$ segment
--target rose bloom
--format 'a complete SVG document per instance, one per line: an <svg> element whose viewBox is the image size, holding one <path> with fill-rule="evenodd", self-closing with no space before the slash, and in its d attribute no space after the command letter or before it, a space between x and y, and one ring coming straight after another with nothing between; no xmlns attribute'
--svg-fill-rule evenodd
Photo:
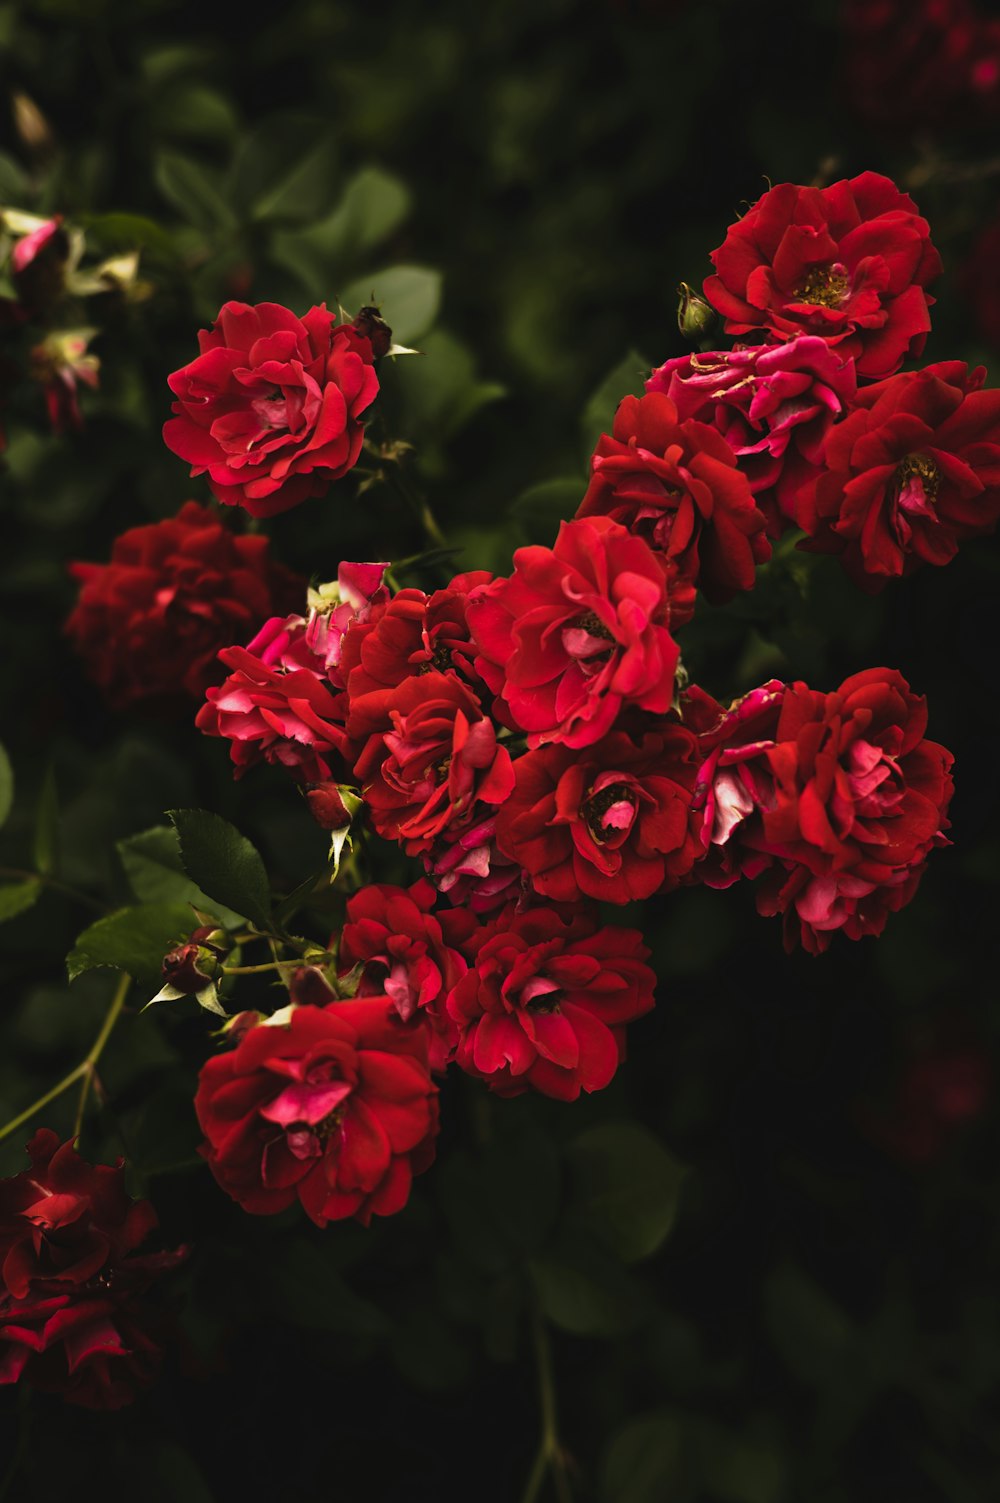
<svg viewBox="0 0 1000 1503"><path fill-rule="evenodd" d="M346 731L347 699L344 693L333 688L326 676L324 658L313 651L307 640L308 622L301 615L269 619L246 648L230 647L218 653L220 661L232 671L220 687L208 689L205 703L196 716L196 725L204 734L228 738L236 778L261 761L283 766L304 784L321 784L346 771L353 754Z"/></svg>
<svg viewBox="0 0 1000 1503"><path fill-rule="evenodd" d="M117 1409L132 1401L158 1375L162 1354L157 1338L160 1321L144 1296L157 1277L183 1260L187 1250L141 1254L137 1250L157 1228L157 1218L148 1200L132 1201L125 1192L123 1160L114 1167L90 1165L78 1155L70 1141L61 1145L55 1132L42 1128L27 1146L32 1168L0 1182L0 1383L24 1382L90 1409Z"/></svg>
<svg viewBox="0 0 1000 1503"><path fill-rule="evenodd" d="M738 459L740 472L747 478L755 502L766 517L769 536L778 538L789 522L798 525L797 497L822 470L824 442L833 423L840 420L853 402L857 384L854 362L817 336L805 335L783 343L688 355L665 362L646 383L648 392L663 392L674 402L681 420L695 419L716 428Z"/></svg>
<svg viewBox="0 0 1000 1503"><path fill-rule="evenodd" d="M269 540L261 535L236 535L208 509L188 500L173 518L132 528L115 539L108 564L73 562L69 573L80 582L79 598L64 628L84 661L88 674L115 707L174 700L179 696L202 697L208 687L222 676L215 657L220 649L241 638L250 638L274 611L289 609L304 590L303 582L269 557Z"/></svg>
<svg viewBox="0 0 1000 1503"><path fill-rule="evenodd" d="M591 462L592 477L577 517L608 516L642 538L663 558L666 567L671 626L681 625L693 615L695 590L699 587L711 603L725 603L737 592L754 588L756 564L770 558L764 517L754 503L749 483L725 437L703 420L679 421L678 409L670 397L657 390L641 398L626 397L617 408L612 435L601 435Z"/></svg>
<svg viewBox="0 0 1000 1503"><path fill-rule="evenodd" d="M280 304L226 302L211 330L199 332L200 356L167 379L177 399L162 434L169 449L192 466L192 476L207 472L215 496L226 505L241 505L255 517L273 516L321 493L356 464L364 438L361 417L379 391L370 339L353 325L339 325L324 304L313 308L301 319Z"/></svg>
<svg viewBox="0 0 1000 1503"><path fill-rule="evenodd" d="M724 244L711 254L717 272L704 282L705 297L725 319L726 333L741 335L760 329L779 342L812 333L837 346L842 356L854 356L859 376L877 380L897 370L904 358L920 355L930 326L928 306L933 301L923 289L941 271L941 259L929 239L929 228L912 200L883 175L867 172L821 189L786 183L769 190L729 230Z"/></svg>
<svg viewBox="0 0 1000 1503"><path fill-rule="evenodd" d="M437 1089L429 1076L426 1029L400 1029L388 997L365 997L324 1006L294 1006L281 1021L262 1022L241 1031L236 1046L204 1063L194 1104L206 1142L201 1150L220 1186L250 1214L276 1214L298 1201L318 1227L351 1216L368 1225L373 1214L388 1215L401 1209L409 1197L412 1178L432 1163L438 1122Z"/></svg>
<svg viewBox="0 0 1000 1503"><path fill-rule="evenodd" d="M888 577L911 574L921 563L944 565L954 557L960 541L992 532L1000 515L1000 390L981 390L986 371L981 367L971 372L961 361L942 362L860 389L854 411L831 431L826 444L826 469L802 500L801 519L813 550L840 553L844 566L856 581L872 592L883 587Z"/></svg>
<svg viewBox="0 0 1000 1503"><path fill-rule="evenodd" d="M531 1088L556 1099L567 1101L607 1086L625 1053L625 1024L649 1011L654 1005L655 975L645 963L649 955L639 931L599 926L588 913L566 918L549 906L522 912L509 908L476 935L471 965L450 992L447 1005L459 1035L457 1061L464 1070L485 1080L494 1093L511 1097Z"/></svg>
<svg viewBox="0 0 1000 1503"><path fill-rule="evenodd" d="M685 876L702 853L692 801L697 765L697 742L692 732L670 721L637 742L619 731L581 752L565 746L547 746L523 755L514 762L515 789L497 813L497 839L502 851L524 868L536 893L561 901L575 901L582 895L620 904L645 897Z"/></svg>
<svg viewBox="0 0 1000 1503"><path fill-rule="evenodd" d="M514 782L508 750L497 743L495 725L483 715L477 699L455 675L430 672L405 679L389 696L371 695L352 703L348 731L364 748L355 765L375 829L386 838L398 840L411 856L427 851L448 827L463 828L483 817L483 806L496 806L509 796Z"/></svg>
<svg viewBox="0 0 1000 1503"><path fill-rule="evenodd" d="M498 698L497 713L516 728L529 732L529 746L557 740L579 749L601 739L627 705L664 715L672 703L679 651L668 629L669 605L663 570L647 544L607 517L593 517L561 524L555 548L525 547L514 552L514 574L471 594L467 615L479 652L475 667Z"/></svg>
<svg viewBox="0 0 1000 1503"><path fill-rule="evenodd" d="M500 849L496 837L496 809L483 806L480 817L469 824L446 827L421 856L426 872L438 890L453 904L465 906L473 913L482 914L492 912L517 894L524 884L521 866Z"/></svg>
<svg viewBox="0 0 1000 1503"><path fill-rule="evenodd" d="M358 996L387 996L394 1012L405 1024L422 1017L430 1024L430 1068L442 1071L453 1055L458 1035L444 1007L445 997L468 968L460 948L477 928L472 916L454 908L434 915L435 889L424 878L407 889L381 884L364 887L349 898L339 947L338 968L343 976L359 966Z"/></svg>
<svg viewBox="0 0 1000 1503"><path fill-rule="evenodd" d="M727 711L694 685L682 699L685 723L698 732L699 761L693 804L700 817L700 838L705 855L692 871L692 880L713 887L727 887L743 876L756 877L772 863L770 855L745 847L739 836L741 824L774 800L774 777L765 753L773 746L786 685L775 679L735 701Z"/></svg>
<svg viewBox="0 0 1000 1503"><path fill-rule="evenodd" d="M758 741L739 764L740 790L758 800L755 810L738 806L726 837L771 860L758 888L758 908L763 914L784 914L786 948L793 949L797 939L811 954L824 951L838 928L851 940L882 932L889 913L900 910L914 895L930 851L945 841L946 813L952 792L950 752L924 737L927 721L926 704L896 671L877 667L849 677L834 693L822 694L799 682L785 688L772 738Z"/></svg>

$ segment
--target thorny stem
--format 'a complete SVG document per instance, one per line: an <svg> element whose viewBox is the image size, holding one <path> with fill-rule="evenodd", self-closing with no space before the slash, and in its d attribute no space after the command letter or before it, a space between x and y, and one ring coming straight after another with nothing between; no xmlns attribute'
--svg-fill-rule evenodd
<svg viewBox="0 0 1000 1503"><path fill-rule="evenodd" d="M89 1093L96 1076L96 1067L123 1008L132 979L123 973L95 1042L85 1058L71 1072L17 1116L0 1128L0 1141L9 1136L82 1078L83 1084L75 1121L74 1138L78 1138Z"/></svg>
<svg viewBox="0 0 1000 1503"><path fill-rule="evenodd" d="M553 1490L558 1503L571 1503L571 1489L563 1450L558 1435L555 1388L550 1341L543 1315L536 1305L533 1316L533 1331L541 1415L541 1435L537 1452L522 1497L522 1503L537 1503L547 1474L551 1475Z"/></svg>
<svg viewBox="0 0 1000 1503"><path fill-rule="evenodd" d="M296 967L302 964L300 957L287 960L273 960L269 962L246 966L224 967L223 974L228 976L235 975L246 975L257 974L275 970L280 971L284 967Z"/></svg>
<svg viewBox="0 0 1000 1503"><path fill-rule="evenodd" d="M0 878L26 881L35 880L54 891L59 893L98 913L103 914L109 911L101 901L82 891L46 874L19 868L0 867Z"/></svg>

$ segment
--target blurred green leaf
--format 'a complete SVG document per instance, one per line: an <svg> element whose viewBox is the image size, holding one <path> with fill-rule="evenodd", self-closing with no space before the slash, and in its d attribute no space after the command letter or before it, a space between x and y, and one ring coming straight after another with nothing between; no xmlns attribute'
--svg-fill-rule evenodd
<svg viewBox="0 0 1000 1503"><path fill-rule="evenodd" d="M266 869L259 853L250 841L219 815L200 809L167 810L178 835L183 866L189 876L205 893L264 928L270 924L271 910L270 889Z"/></svg>
<svg viewBox="0 0 1000 1503"><path fill-rule="evenodd" d="M582 479L561 478L542 482L528 488L511 503L510 514L518 523L526 543L551 546L557 536L561 522L572 518L584 495L586 484Z"/></svg>
<svg viewBox="0 0 1000 1503"><path fill-rule="evenodd" d="M166 953L189 934L196 925L196 918L187 904L144 904L122 909L98 920L80 934L66 961L70 981L89 969L107 967L125 971L138 981L155 985L161 978L162 960Z"/></svg>
<svg viewBox="0 0 1000 1503"><path fill-rule="evenodd" d="M162 195L179 212L181 219L209 233L232 229L236 222L234 214L222 196L219 176L189 157L170 150L162 150L156 158L154 170L155 182Z"/></svg>
<svg viewBox="0 0 1000 1503"><path fill-rule="evenodd" d="M4 922L17 916L33 906L41 894L42 884L38 878L33 877L18 882L0 884L0 922Z"/></svg>
<svg viewBox="0 0 1000 1503"><path fill-rule="evenodd" d="M679 1416L670 1410L660 1410L630 1420L613 1436L607 1449L601 1470L601 1503L683 1503L694 1496L684 1463L684 1440Z"/></svg>
<svg viewBox="0 0 1000 1503"><path fill-rule="evenodd" d="M192 907L212 913L225 927L232 927L240 923L246 916L206 894L185 872L177 830L170 826L158 826L116 842L127 879L134 895L140 902L188 902Z"/></svg>
<svg viewBox="0 0 1000 1503"><path fill-rule="evenodd" d="M327 214L336 198L336 149L330 128L316 118L292 114L267 118L242 137L226 182L227 197L244 221L278 220L315 221Z"/></svg>
<svg viewBox="0 0 1000 1503"><path fill-rule="evenodd" d="M574 1209L596 1235L627 1264L652 1255L668 1235L676 1218L681 1189L687 1172L646 1129L635 1123L622 1122L595 1127L578 1136L567 1151L575 1189Z"/></svg>
<svg viewBox="0 0 1000 1503"><path fill-rule="evenodd" d="M239 121L231 102L220 93L204 84L190 82L172 84L158 95L150 111L151 125L158 135L185 140L233 140L239 131Z"/></svg>
<svg viewBox="0 0 1000 1503"><path fill-rule="evenodd" d="M12 808L14 793L14 782L13 771L7 751L0 744L0 827L6 822Z"/></svg>
<svg viewBox="0 0 1000 1503"><path fill-rule="evenodd" d="M575 1236L567 1238L550 1253L530 1260L530 1270L543 1313L555 1325L571 1334L604 1337L619 1336L634 1328L642 1317L645 1303L641 1292L622 1266L598 1248Z"/></svg>
<svg viewBox="0 0 1000 1503"><path fill-rule="evenodd" d="M51 873L57 864L59 806L54 767L50 764L46 771L39 797L36 814L33 851L36 870L43 875Z"/></svg>
<svg viewBox="0 0 1000 1503"><path fill-rule="evenodd" d="M410 207L410 193L398 179L376 167L368 167L361 170L349 183L338 206L324 220L295 229L275 232L271 244L271 258L298 275L313 297L326 296L347 268L356 267L359 257L377 248L406 216Z"/></svg>
<svg viewBox="0 0 1000 1503"><path fill-rule="evenodd" d="M588 400L581 417L581 431L584 457L588 462L600 436L611 432L615 413L620 402L627 395L639 396L643 393L645 382L652 368L652 362L633 349L624 358L604 379Z"/></svg>
<svg viewBox="0 0 1000 1503"><path fill-rule="evenodd" d="M440 272L425 267L404 265L389 268L357 279L339 293L340 302L349 313L356 314L362 306L374 305L379 307L383 318L391 328L396 342L408 344L427 332L437 315L441 302L442 279Z"/></svg>
<svg viewBox="0 0 1000 1503"><path fill-rule="evenodd" d="M274 1267L276 1302L282 1315L307 1330L317 1330L334 1334L374 1337L384 1336L389 1328L389 1319L378 1307L354 1293L333 1266L321 1247L303 1238L297 1238L283 1248Z"/></svg>

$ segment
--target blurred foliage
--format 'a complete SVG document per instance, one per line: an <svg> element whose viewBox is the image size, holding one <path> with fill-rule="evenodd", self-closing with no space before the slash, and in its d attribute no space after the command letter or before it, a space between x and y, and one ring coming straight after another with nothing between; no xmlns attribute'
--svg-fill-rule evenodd
<svg viewBox="0 0 1000 1503"><path fill-rule="evenodd" d="M296 1497L515 1498L531 1466L539 1426L529 1328L538 1308L552 1326L558 1410L575 1497L614 1503L980 1503L1000 1489L994 1403L1000 1376L995 1009L988 992L997 890L998 548L971 545L947 571L928 570L874 600L859 596L831 560L778 556L748 597L697 617L683 641L690 673L721 699L775 673L827 687L873 662L897 665L931 702L931 731L958 754L953 850L938 853L917 900L877 942L789 958L744 891L693 891L648 903L642 915L662 981L657 1012L633 1027L631 1059L607 1091L572 1108L528 1098L496 1103L466 1078L446 1082L439 1161L402 1214L371 1229L245 1217L199 1167L190 1085L207 1043L195 1003L124 1016L101 1064L109 1106L87 1119L85 1151L130 1159L134 1189L153 1194L168 1241L198 1242L179 1284L185 1346L161 1387L129 1413L100 1417L2 1397L8 1499L53 1500L81 1487L165 1502ZM677 282L698 283L735 212L765 184L885 170L915 194L946 260L927 358L989 358L956 275L973 237L997 206L996 160L961 118L920 139L875 136L848 108L837 6L630 0L509 0L479 8L398 0L380 9L297 0L234 29L231 15L180 0L8 0L0 5L0 66L13 107L0 124L0 202L78 223L97 257L140 249L146 299L96 298L101 390L83 393L83 433L50 437L36 390L14 394L0 486L7 641L0 668L9 769L0 761L0 908L6 967L0 1057L0 1117L6 1120L78 1062L98 1031L115 979L91 968L67 986L63 958L87 923L138 900L163 921L192 895L166 828L167 809L215 809L259 846L278 894L324 866L325 839L273 769L233 784L223 745L201 739L188 721L112 715L83 679L60 633L73 596L67 561L106 558L114 535L206 492L160 444L168 372L185 363L222 300L380 304L399 341L423 353L386 363L374 443L413 443L402 464L376 462L360 504L352 481L268 525L276 555L308 575L331 577L340 558L420 555L426 498L456 553L401 572L426 585L461 567L507 568L514 546L548 539L582 493L591 444L649 367L684 349L674 321ZM904 1092L914 1065L952 1052L981 1060L989 1086L972 1122ZM247 901L197 875L218 915ZM75 1103L64 1097L46 1119L68 1133ZM22 1166L17 1137L0 1147L3 1173ZM305 915L320 937L330 913Z"/></svg>

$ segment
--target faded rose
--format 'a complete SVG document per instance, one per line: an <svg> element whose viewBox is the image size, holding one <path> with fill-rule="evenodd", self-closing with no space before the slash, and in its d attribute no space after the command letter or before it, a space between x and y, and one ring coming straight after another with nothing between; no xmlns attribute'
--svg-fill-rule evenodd
<svg viewBox="0 0 1000 1503"><path fill-rule="evenodd" d="M280 304L226 302L211 330L199 332L200 356L168 378L176 400L162 434L169 449L192 465L192 476L207 472L215 496L226 505L240 505L256 517L272 516L323 492L356 464L364 438L361 417L379 392L371 341L353 325L340 325L323 304L313 308L301 319Z"/></svg>
<svg viewBox="0 0 1000 1503"><path fill-rule="evenodd" d="M467 619L480 652L475 666L498 699L497 713L528 733L531 747L555 740L572 747L586 747L603 737L626 705L663 715L671 708L679 651L668 629L669 605L663 570L647 544L605 516L562 523L555 547L523 547L514 554L514 574L471 594Z"/></svg>
<svg viewBox="0 0 1000 1503"><path fill-rule="evenodd" d="M904 358L918 356L930 327L926 286L941 270L940 258L912 199L881 174L866 172L822 189L784 183L769 190L729 230L724 244L711 254L717 272L704 282L705 297L724 316L726 333L743 335L760 329L779 342L813 333L838 347L841 356L854 356L860 376L877 379L897 371Z"/></svg>

